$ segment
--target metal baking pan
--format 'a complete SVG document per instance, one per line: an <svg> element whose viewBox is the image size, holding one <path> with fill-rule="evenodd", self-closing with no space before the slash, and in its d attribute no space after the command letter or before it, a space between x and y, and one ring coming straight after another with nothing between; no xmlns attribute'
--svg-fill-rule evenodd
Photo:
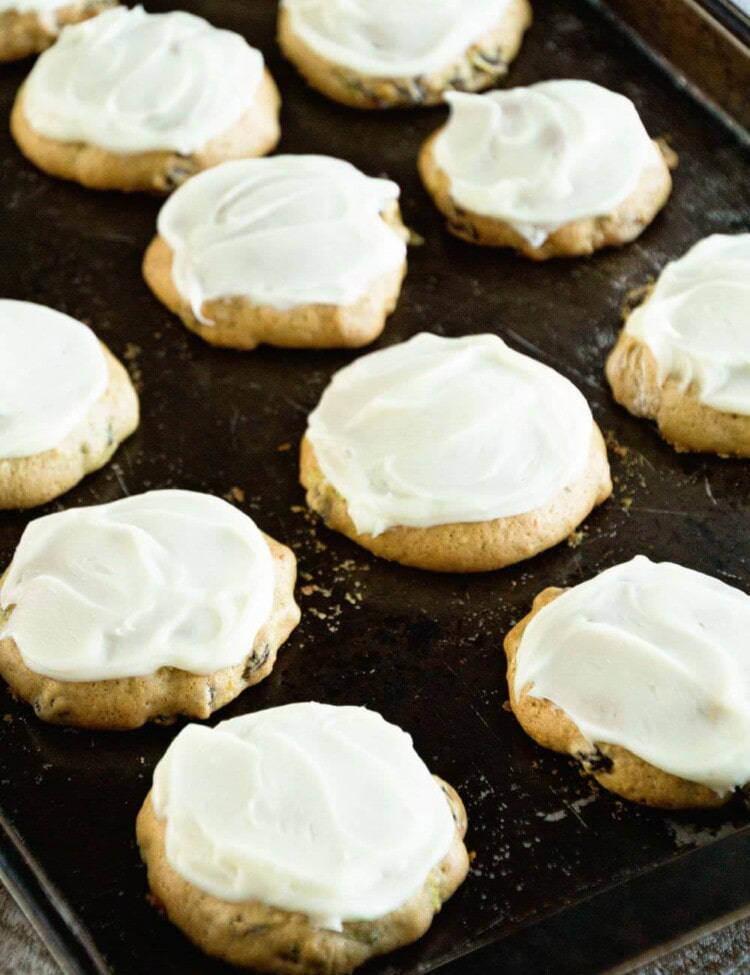
<svg viewBox="0 0 750 975"><path fill-rule="evenodd" d="M584 779L573 764L534 745L507 710L502 638L543 586L574 584L637 553L680 562L750 589L750 464L674 453L649 426L613 406L601 372L629 294L708 232L750 230L747 141L672 79L612 21L586 0L535 0L536 21L507 83L521 85L552 77L587 77L633 98L651 134L668 137L680 157L673 198L651 228L633 245L584 260L534 264L512 255L472 247L449 237L419 182L414 162L421 142L443 119L443 111L372 113L344 110L307 89L273 44L275 4L262 0L185 0L184 7L245 35L263 50L284 95L282 152L325 152L399 181L405 219L425 242L411 249L405 292L380 344L396 343L425 328L448 336L490 331L561 371L582 389L610 442L616 494L587 520L576 540L515 568L479 577L437 576L378 561L308 515L297 479L296 449L309 413L329 379L353 355L262 350L246 355L212 349L187 332L152 297L140 279L140 260L154 229L157 199L97 194L45 177L23 161L6 134L0 141L0 294L47 303L90 322L142 385L143 425L109 465L52 507L100 503L149 488L177 486L231 496L269 532L293 546L300 560L302 619L269 678L216 716L216 720L305 698L371 706L410 731L429 766L456 786L469 808L472 874L419 944L368 965L370 975L411 975L445 965L450 973L601 973L728 914L750 909L750 815L740 803L713 814L667 814L627 805ZM45 726L3 689L0 710L0 811L3 876L67 971L80 975L213 975L227 969L205 957L151 907L134 839L134 820L156 763L177 729L153 728L122 734L88 733ZM7 563L30 515L7 513L0 516L0 558ZM28 63L0 70L0 97L5 117ZM170 3L152 0L149 9L167 9Z"/></svg>

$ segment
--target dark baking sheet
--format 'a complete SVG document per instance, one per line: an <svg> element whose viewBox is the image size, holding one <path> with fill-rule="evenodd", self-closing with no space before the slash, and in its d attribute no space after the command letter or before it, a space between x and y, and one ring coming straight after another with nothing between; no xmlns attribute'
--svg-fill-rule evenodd
<svg viewBox="0 0 750 975"><path fill-rule="evenodd" d="M342 109L307 90L273 45L274 4L268 0L186 0L183 6L242 33L262 48L285 96L282 151L330 153L400 182L405 219L426 241L413 249L402 299L380 344L399 342L423 328L452 336L489 330L558 369L581 387L612 444L615 497L588 519L578 540L520 566L481 577L435 576L380 562L307 516L296 480L296 450L307 416L334 371L353 358L349 354L261 351L248 355L213 350L185 331L151 296L139 277L141 255L153 232L158 200L91 193L42 176L23 161L5 134L0 142L0 294L47 303L90 322L142 384L143 425L107 467L51 508L103 502L150 488L175 486L235 495L265 530L293 546L300 560L302 623L284 649L272 676L215 717L306 699L369 705L410 731L429 766L456 786L468 805L473 869L466 883L417 945L368 966L372 975L427 971L482 945L490 946L450 967L454 972L597 972L750 902L750 816L739 804L714 815L665 814L624 804L584 779L570 761L537 748L507 712L502 637L544 585L573 584L639 552L684 563L749 589L750 483L748 463L676 455L648 427L612 405L601 378L604 358L616 335L625 296L709 232L750 230L747 146L676 86L582 0L535 0L536 23L508 79L514 85L559 76L585 77L632 96L652 134L669 136L681 159L673 199L654 225L634 245L584 261L532 264L511 255L470 247L448 236L416 178L417 147L442 119L442 112L368 114ZM154 728L126 734L93 734L48 727L0 690L0 809L5 830L0 864L10 885L71 972L152 975L212 975L226 969L204 957L150 907L133 835L134 818L148 788L152 770L176 730ZM8 562L28 516L0 514L0 558ZM1 111L6 116L27 64L0 68Z"/></svg>

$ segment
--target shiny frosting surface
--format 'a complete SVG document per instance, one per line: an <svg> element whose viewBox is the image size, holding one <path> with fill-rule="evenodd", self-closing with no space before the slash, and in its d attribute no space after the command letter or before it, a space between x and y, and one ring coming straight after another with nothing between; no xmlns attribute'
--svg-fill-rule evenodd
<svg viewBox="0 0 750 975"><path fill-rule="evenodd" d="M437 138L434 149L437 165L448 177L452 199L467 210L508 223L533 246L541 246L552 232L572 221L609 214L635 191L644 169L659 164L658 151L650 139L631 100L588 81L558 80L479 95L452 91L445 96L451 107L450 119Z"/></svg>
<svg viewBox="0 0 750 975"><path fill-rule="evenodd" d="M204 675L241 662L250 652L258 632L271 613L275 570L267 543L251 519L222 499L190 491L162 490L133 496L103 505L65 510L32 521L24 532L0 591L2 609L14 606L0 636L13 638L28 669L59 680L88 681L149 675L166 666Z"/></svg>
<svg viewBox="0 0 750 975"><path fill-rule="evenodd" d="M305 304L349 305L361 298L379 277L399 267L406 258L405 242L381 217L382 211L398 199L399 186L387 180L367 177L346 161L315 155L288 156L226 162L190 179L170 197L159 214L158 231L174 251L172 275L181 296L189 301L197 317L206 322L200 309L206 300L242 295L258 305L284 309Z"/></svg>
<svg viewBox="0 0 750 975"><path fill-rule="evenodd" d="M625 330L627 334L647 345L656 361L662 383L673 378L684 392L695 383L700 401L720 411L750 415L750 233L734 235L713 235L699 242L682 257L665 267L647 301L629 316Z"/></svg>
<svg viewBox="0 0 750 975"><path fill-rule="evenodd" d="M547 699L562 709L590 742L619 745L663 771L705 785L721 794L750 781L750 597L722 581L671 563L653 563L641 555L568 590L540 611L527 627L518 650L514 692L518 696L527 684L532 697Z"/></svg>
<svg viewBox="0 0 750 975"><path fill-rule="evenodd" d="M94 333L84 324L55 310L32 303L0 298L0 460L24 457L54 449L85 419L89 409L107 388L108 370L104 353Z"/></svg>
<svg viewBox="0 0 750 975"><path fill-rule="evenodd" d="M314 52L327 60L366 76L388 78L412 78L441 71L458 61L473 44L499 24L509 0L441 0L440 4L431 0L298 0L282 0L282 6L289 14L294 32Z"/></svg>
<svg viewBox="0 0 750 975"><path fill-rule="evenodd" d="M416 894L451 846L455 828L446 797L415 751L409 735L368 709L299 702L222 722L215 728L189 724L175 739L155 770L152 800L157 816L166 821L166 854L169 863L184 879L215 897L231 901L256 899L281 909L306 913L316 925L340 931L343 921L372 920L390 913Z"/></svg>
<svg viewBox="0 0 750 975"><path fill-rule="evenodd" d="M252 106L263 71L263 56L236 33L215 28L203 19L182 11L149 15L140 6L130 9L121 6L63 30L57 43L39 57L24 87L24 111L31 127L45 137L64 142L84 142L123 155L164 149L190 155L227 130Z"/></svg>
<svg viewBox="0 0 750 975"><path fill-rule="evenodd" d="M593 428L592 415L582 394L566 379L548 367L509 348L501 339L490 334L448 339L423 332L407 342L362 357L336 374L310 417L307 434L325 477L347 501L348 512L358 532L376 535L393 526L425 527L456 522L477 522L523 513L546 505L586 471Z"/></svg>

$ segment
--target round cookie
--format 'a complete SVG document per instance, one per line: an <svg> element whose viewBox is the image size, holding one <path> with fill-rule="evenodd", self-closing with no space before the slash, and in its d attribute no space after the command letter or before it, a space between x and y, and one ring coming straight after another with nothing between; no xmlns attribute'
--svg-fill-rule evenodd
<svg viewBox="0 0 750 975"><path fill-rule="evenodd" d="M447 123L425 143L418 158L421 177L452 233L473 244L512 248L532 259L586 256L604 247L624 245L639 236L665 204L673 187L669 169L676 158L650 139L631 100L588 81L564 80L478 95L454 92L446 96L452 112Z"/></svg>
<svg viewBox="0 0 750 975"><path fill-rule="evenodd" d="M188 491L162 490L126 498L108 504L63 511L35 520L28 525L0 587L0 677L47 722L90 728L127 730L151 721L168 722L180 715L204 719L271 673L278 649L300 620L294 598L296 560L289 549L261 533L250 518L220 498Z"/></svg>
<svg viewBox="0 0 750 975"><path fill-rule="evenodd" d="M750 233L735 235L713 235L697 243L684 256L666 266L643 304L631 312L606 365L606 372L615 400L636 416L655 420L662 436L678 451L710 452L725 456L750 457Z"/></svg>
<svg viewBox="0 0 750 975"><path fill-rule="evenodd" d="M0 299L0 343L4 353L0 360L0 509L27 508L39 506L67 492L87 474L105 466L122 442L136 430L139 420L139 400L125 368L84 324L57 311L33 303Z"/></svg>
<svg viewBox="0 0 750 975"><path fill-rule="evenodd" d="M641 555L568 590L547 588L536 597L532 610L505 639L511 708L525 731L542 746L573 756L602 786L631 801L663 808L708 808L722 805L750 781L750 656L747 652L747 633L750 626L750 596L718 580L672 563L653 563Z"/></svg>
<svg viewBox="0 0 750 975"><path fill-rule="evenodd" d="M281 0L277 35L281 48L311 86L336 101L355 108L370 109L439 105L446 90L478 91L492 86L507 73L508 64L516 57L532 18L529 0L473 0L469 6L462 0L408 0Z"/></svg>
<svg viewBox="0 0 750 975"><path fill-rule="evenodd" d="M63 27L88 19L117 4L117 0L0 0L0 62L12 61L42 52L53 43Z"/></svg>
<svg viewBox="0 0 750 975"><path fill-rule="evenodd" d="M603 438L583 397L574 386L555 371L507 347L496 335L482 335L451 339L423 333L405 343L364 356L336 374L310 418L301 449L300 481L307 490L307 503L327 524L377 555L414 567L447 572L478 572L501 568L532 556L564 540L612 490Z"/></svg>
<svg viewBox="0 0 750 975"><path fill-rule="evenodd" d="M468 858L464 842L467 815L455 790L429 773L407 734L366 708L299 703L246 715L209 728L190 725L177 736L155 770L153 786L137 818L137 837L153 897L172 922L203 951L232 964L275 975L344 975L366 961L419 939L429 927L434 916L467 876Z"/></svg>
<svg viewBox="0 0 750 975"><path fill-rule="evenodd" d="M279 139L278 111L281 99L259 51L249 46L239 34L215 28L203 19L181 11L150 15L140 7L129 9L120 7L63 31L58 42L40 57L18 94L11 115L11 131L21 151L34 164L51 175L102 190L169 192L193 174L229 159L259 156L271 151Z"/></svg>
<svg viewBox="0 0 750 975"><path fill-rule="evenodd" d="M166 202L158 217L158 233L145 254L143 274L154 294L192 331L213 345L249 350L262 343L291 348L359 347L372 341L383 331L387 315L395 308L406 268L406 234L398 210L399 186L387 180L367 177L348 162L323 156L287 156L227 162L193 178Z"/></svg>

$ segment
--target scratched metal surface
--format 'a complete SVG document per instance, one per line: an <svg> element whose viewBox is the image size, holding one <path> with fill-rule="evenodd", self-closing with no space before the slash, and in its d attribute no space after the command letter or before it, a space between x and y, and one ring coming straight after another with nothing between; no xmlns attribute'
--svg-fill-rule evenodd
<svg viewBox="0 0 750 975"><path fill-rule="evenodd" d="M107 469L88 479L53 508L110 501L130 492L172 486L245 496L239 503L267 531L293 546L300 561L303 622L286 646L271 677L218 715L219 719L286 702L308 699L369 705L410 731L429 766L457 786L470 812L469 848L476 853L470 878L418 945L370 966L371 973L422 972L486 940L512 933L523 924L745 826L749 816L738 807L710 816L665 815L625 805L589 784L568 761L535 747L507 711L501 638L546 584L570 585L637 553L684 563L748 589L749 464L675 455L650 428L613 406L602 380L603 359L615 338L624 297L708 232L750 230L747 158L735 140L579 0L536 0L536 24L511 74L514 85L557 76L586 77L632 96L652 134L668 134L681 158L673 201L638 243L588 260L533 265L513 256L472 248L448 236L418 182L413 162L420 143L442 120L442 112L362 114L339 108L307 90L273 45L274 3L233 0L186 0L183 6L242 33L262 48L284 94L282 151L330 153L400 182L405 219L426 241L412 250L403 296L380 345L392 344L424 329L453 336L489 330L560 370L584 391L602 428L619 447L610 453L616 484L615 496L587 521L577 547L564 545L522 566L479 578L438 577L379 562L307 517L296 478L296 448L308 414L334 371L353 358L347 354L262 351L246 356L211 349L189 334L150 296L138 272L159 205L156 200L96 194L44 177L23 161L5 134L0 141L0 294L47 303L88 321L142 383L143 425ZM104 735L49 728L1 691L0 809L117 975L205 975L223 970L201 956L148 906L132 826L154 767L176 729ZM7 563L28 517L0 515L0 558ZM5 117L27 65L0 68L0 103ZM170 3L154 0L146 7L166 10Z"/></svg>

